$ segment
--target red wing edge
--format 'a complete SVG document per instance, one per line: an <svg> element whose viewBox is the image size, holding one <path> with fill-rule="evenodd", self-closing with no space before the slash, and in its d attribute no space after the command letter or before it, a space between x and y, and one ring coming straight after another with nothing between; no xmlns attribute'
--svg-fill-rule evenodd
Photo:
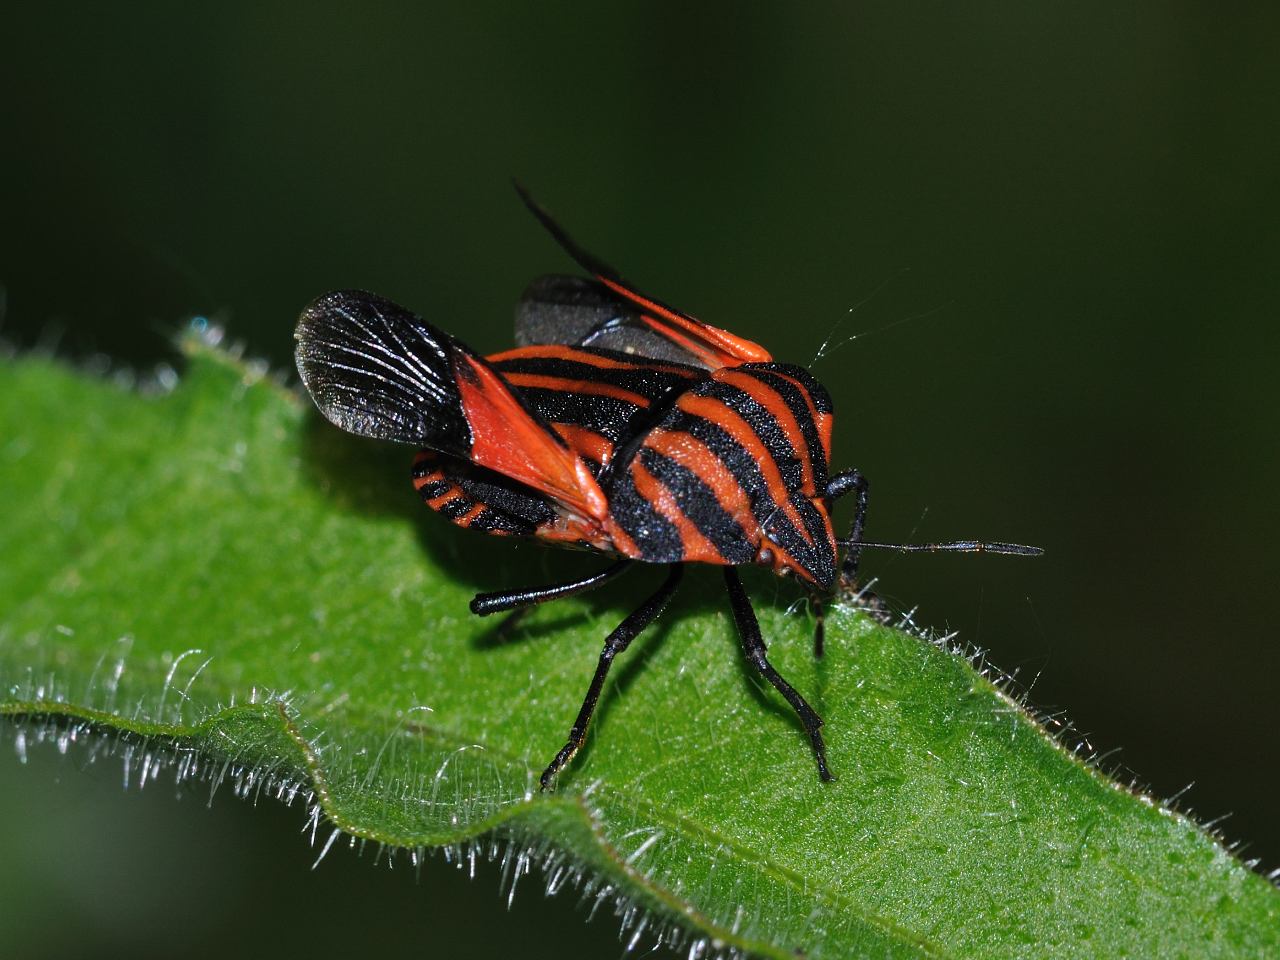
<svg viewBox="0 0 1280 960"><path fill-rule="evenodd" d="M535 418L516 397L504 379L483 360L474 356L464 355L455 359L456 380L466 418L472 432L471 461L544 493L585 519L603 522L609 513L606 499L584 460L547 426Z"/></svg>

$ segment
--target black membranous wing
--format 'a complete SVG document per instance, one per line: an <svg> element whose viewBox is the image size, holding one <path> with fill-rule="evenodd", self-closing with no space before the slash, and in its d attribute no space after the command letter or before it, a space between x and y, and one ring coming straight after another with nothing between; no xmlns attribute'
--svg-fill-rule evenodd
<svg viewBox="0 0 1280 960"><path fill-rule="evenodd" d="M304 311L296 328L298 370L321 412L340 428L364 436L406 442L471 461L548 496L577 517L598 520L607 514L607 505L587 465L550 425L533 412L501 374L464 344L387 299L361 291L338 291L319 298Z"/></svg>
<svg viewBox="0 0 1280 960"><path fill-rule="evenodd" d="M516 309L515 338L518 346L551 345L581 346L615 351L639 357L704 367L702 358L648 325L635 305L615 294L600 281L565 275L545 275L534 280L525 291Z"/></svg>
<svg viewBox="0 0 1280 960"><path fill-rule="evenodd" d="M378 295L356 290L330 292L311 303L301 315L295 332L297 368L306 387L324 416L340 428L359 435L414 444L466 457L469 453L472 439L456 380L455 356L472 352L462 344L404 308Z"/></svg>

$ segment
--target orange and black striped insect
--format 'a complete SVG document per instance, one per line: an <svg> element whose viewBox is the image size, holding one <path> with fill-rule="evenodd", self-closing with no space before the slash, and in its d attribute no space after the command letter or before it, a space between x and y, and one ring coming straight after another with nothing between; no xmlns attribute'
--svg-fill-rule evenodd
<svg viewBox="0 0 1280 960"><path fill-rule="evenodd" d="M360 291L333 291L307 306L296 327L298 369L317 406L333 424L360 435L423 447L413 463L413 483L428 506L459 526L501 536L523 536L618 557L612 565L577 581L474 597L470 609L479 616L524 608L598 587L639 562L666 565L664 583L607 637L584 701L566 743L540 777L544 790L581 747L612 661L661 613L676 590L687 562L721 566L745 658L793 706L811 742L821 779L830 780L819 715L770 664L758 622L735 568L754 563L799 580L819 606L814 654L822 656L821 603L841 582L852 584L863 548L1036 555L1039 549L1007 543L884 544L863 539L869 486L858 470L830 473L833 408L827 391L803 367L775 362L763 347L646 297L577 244L518 186L527 207L591 279L557 275L540 277L527 288L516 313L516 348L486 357L384 297ZM832 528L832 503L853 493L854 515L849 536L839 539Z"/></svg>

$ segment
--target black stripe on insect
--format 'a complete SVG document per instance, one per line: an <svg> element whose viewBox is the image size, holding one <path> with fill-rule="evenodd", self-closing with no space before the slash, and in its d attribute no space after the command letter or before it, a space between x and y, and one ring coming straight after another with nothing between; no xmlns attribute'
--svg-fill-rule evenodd
<svg viewBox="0 0 1280 960"><path fill-rule="evenodd" d="M544 790L580 749L612 662L668 605L688 562L719 565L746 661L791 704L809 737L821 780L831 780L818 713L769 663L765 641L735 567L753 563L796 578L810 593L818 610L814 655L823 655L822 599L855 582L862 550L872 547L907 552L978 552L1034 556L1039 548L1000 542L889 544L864 539L869 486L857 469L830 474L833 410L828 392L802 367L776 362L762 346L690 317L642 293L580 247L517 185L529 209L590 278L550 276L533 281L518 306L515 348L488 358L384 297L360 291L337 291L317 299L303 312L296 329L298 370L317 406L330 421L351 433L417 445L412 481L427 505L453 523L493 535L529 536L554 545L587 548L618 558L603 570L575 581L476 596L469 607L479 616L523 609L600 587L640 562L667 565L666 579L606 639L584 700L565 744L540 776ZM831 520L832 503L851 494L855 510L848 536L836 537Z"/></svg>

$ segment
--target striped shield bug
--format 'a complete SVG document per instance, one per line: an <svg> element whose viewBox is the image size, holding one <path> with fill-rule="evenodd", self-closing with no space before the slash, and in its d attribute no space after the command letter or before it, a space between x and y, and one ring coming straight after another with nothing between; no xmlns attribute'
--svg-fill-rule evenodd
<svg viewBox="0 0 1280 960"><path fill-rule="evenodd" d="M799 580L818 607L814 655L822 656L822 602L841 584L852 585L863 548L1037 555L1040 549L1010 543L966 541L928 544L888 544L864 539L869 484L857 470L830 473L833 401L804 367L776 362L762 346L684 314L641 292L580 246L517 184L528 209L590 278L556 275L535 279L516 308L516 347L484 358L460 341L382 296L351 290L328 293L305 308L296 329L298 371L319 409L333 424L354 434L418 446L411 478L426 505L459 526L498 536L530 537L561 546L591 549L615 558L608 567L579 580L474 597L469 608L479 616L522 609L596 588L641 562L666 566L665 580L608 636L568 740L540 777L544 790L580 749L612 662L667 607L688 562L720 566L746 661L793 707L809 737L821 780L830 780L819 716L770 663L756 616L735 568L754 563ZM831 516L833 502L852 493L855 509L849 535L836 537Z"/></svg>

